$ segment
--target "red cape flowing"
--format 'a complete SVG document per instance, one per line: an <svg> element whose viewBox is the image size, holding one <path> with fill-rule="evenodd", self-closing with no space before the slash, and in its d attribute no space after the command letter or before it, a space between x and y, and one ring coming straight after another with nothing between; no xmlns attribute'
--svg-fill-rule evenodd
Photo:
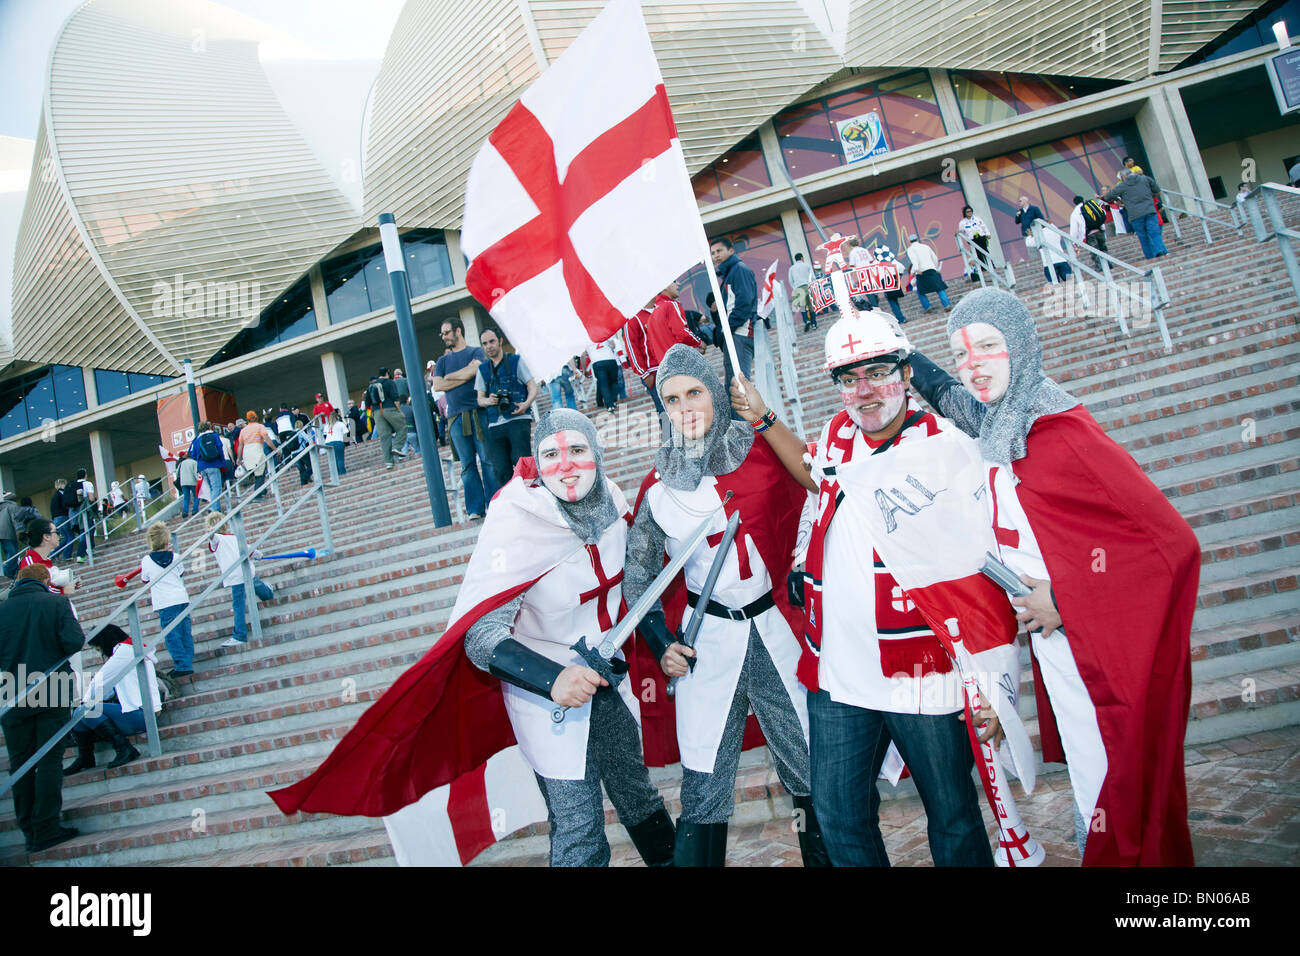
<svg viewBox="0 0 1300 956"><path fill-rule="evenodd" d="M1028 433L1026 456L1014 463L1018 497L1041 548L1069 644L1096 711L1109 766L1097 806L1105 814L1091 820L1084 865L1193 865L1193 854L1188 827L1183 746L1191 698L1190 635L1199 578L1200 547L1190 527L1129 455L1108 437L1082 405L1068 411L1039 418ZM1063 760L1055 718L1036 667L1035 684L1043 755L1046 760Z"/></svg>
<svg viewBox="0 0 1300 956"><path fill-rule="evenodd" d="M764 439L756 438L742 465L731 473L715 477L720 498L731 490L735 495L724 509L727 516L740 512L743 530L753 541L771 578L775 602L796 636L803 632L803 611L790 605L785 582L792 564L800 514L808 491L793 479ZM666 692L667 680L645 641L636 641L634 652L628 655L635 687L641 688L639 695L646 766L664 766L680 761L676 732L675 705ZM687 605L681 573L661 598L669 630L679 628ZM743 746L746 750L765 743L752 714L747 724ZM638 512L647 491L658 480L653 469L642 483L635 506Z"/></svg>

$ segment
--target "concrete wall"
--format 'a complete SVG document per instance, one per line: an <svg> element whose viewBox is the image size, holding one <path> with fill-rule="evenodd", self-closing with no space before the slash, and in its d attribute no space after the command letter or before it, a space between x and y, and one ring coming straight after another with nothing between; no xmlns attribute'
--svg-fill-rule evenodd
<svg viewBox="0 0 1300 956"><path fill-rule="evenodd" d="M1287 171L1283 165L1284 157L1300 154L1300 139L1294 129L1282 129L1264 133L1200 151L1208 177L1221 176L1229 199L1235 194L1243 173L1243 159L1255 159L1256 182L1287 182Z"/></svg>

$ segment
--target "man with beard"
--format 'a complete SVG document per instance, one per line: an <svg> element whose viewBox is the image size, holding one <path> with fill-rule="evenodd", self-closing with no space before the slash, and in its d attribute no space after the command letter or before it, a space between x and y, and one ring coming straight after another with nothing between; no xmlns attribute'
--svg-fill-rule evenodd
<svg viewBox="0 0 1300 956"><path fill-rule="evenodd" d="M694 649L685 647L675 636L682 607L666 594L666 611L652 611L642 622L641 633L665 676L679 678L675 700L675 741L684 768L675 860L677 866L723 866L736 773L750 707L754 710L783 785L794 799L804 865L825 865L825 855L810 798L805 694L795 675L801 651L790 621L799 621L784 588L805 494L748 424L731 419L727 394L708 362L695 349L677 343L665 353L655 382L672 426L668 443L657 452L655 469L643 482L632 530L628 536L624 594L633 603L703 519L711 518L713 532L688 560L683 570L686 602L705 615ZM699 593L718 552L729 516L740 514L739 529L726 555L712 596L702 608ZM647 754L656 745L647 726Z"/></svg>
<svg viewBox="0 0 1300 956"><path fill-rule="evenodd" d="M534 772L550 816L552 866L604 866L609 862L601 790L603 783L634 844L648 865L669 865L673 854L673 826L641 757L636 698L627 679L614 690L570 646L579 638L594 648L614 626L619 610L628 507L616 484L604 476L595 427L580 413L562 408L547 414L532 441L537 477L516 476L501 491L488 512L443 638L372 706L321 767L306 780L271 795L286 813L300 809L347 814L388 815L468 772L516 742ZM561 723L551 720L556 703L571 708Z"/></svg>

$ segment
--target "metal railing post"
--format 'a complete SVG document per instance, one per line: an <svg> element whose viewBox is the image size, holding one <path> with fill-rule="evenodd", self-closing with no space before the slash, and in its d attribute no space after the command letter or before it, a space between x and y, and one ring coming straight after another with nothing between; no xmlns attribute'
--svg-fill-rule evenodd
<svg viewBox="0 0 1300 956"><path fill-rule="evenodd" d="M322 473L313 453L313 476L324 549L332 554L333 546L325 489Z"/></svg>
<svg viewBox="0 0 1300 956"><path fill-rule="evenodd" d="M161 753L161 744L156 717L153 711L151 695L147 675L147 669L144 658L145 647L141 632L138 609L134 601L127 608L128 632L131 637L134 658L136 662L136 672L139 685L148 741L149 756L158 757Z"/></svg>
<svg viewBox="0 0 1300 956"><path fill-rule="evenodd" d="M1272 231L1277 240L1282 259L1293 288L1300 298L1300 266L1297 262L1297 256L1290 232L1285 225L1277 192L1266 187L1263 191L1264 204Z"/></svg>
<svg viewBox="0 0 1300 956"><path fill-rule="evenodd" d="M256 593L256 576L253 565L253 558L249 552L242 512L235 512L231 517L231 523L241 558L237 569L244 579L244 598L246 622L251 630L251 640L260 642L262 638L262 631Z"/></svg>

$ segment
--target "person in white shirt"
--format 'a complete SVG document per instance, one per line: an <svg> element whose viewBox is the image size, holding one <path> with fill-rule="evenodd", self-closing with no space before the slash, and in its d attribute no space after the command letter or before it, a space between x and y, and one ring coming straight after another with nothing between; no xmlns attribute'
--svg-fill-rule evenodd
<svg viewBox="0 0 1300 956"><path fill-rule="evenodd" d="M1085 243L1103 252L1108 251L1106 245L1103 219L1103 225L1093 225L1085 215L1085 201L1083 197L1076 194L1073 198L1074 207L1070 217L1069 228L1071 236L1076 242ZM1101 259L1094 254L1094 264L1099 271L1101 267ZM1101 204L1097 203L1095 208L1100 208Z"/></svg>
<svg viewBox="0 0 1300 956"><path fill-rule="evenodd" d="M875 264L876 259L872 251L862 246L859 239L853 237L848 240L847 245L849 252L848 265L854 268ZM854 298L854 304L859 308L877 308L880 299L875 293L869 293L864 296L858 296Z"/></svg>
<svg viewBox="0 0 1300 956"><path fill-rule="evenodd" d="M915 286L918 298L924 312L930 312L932 307L928 295L936 293L945 312L952 308L940 270L940 259L931 244L920 241L918 234L914 233L909 236L909 244L904 254L910 264L910 272L915 278Z"/></svg>
<svg viewBox="0 0 1300 956"><path fill-rule="evenodd" d="M975 215L972 207L964 206L962 212L962 218L958 224L958 234L966 236L978 249L977 255L985 268L992 269L992 260L988 253L990 238L989 230L981 218ZM969 278L971 282L978 282L978 269L972 269Z"/></svg>
<svg viewBox="0 0 1300 956"><path fill-rule="evenodd" d="M331 412L326 434L326 442L332 450L336 466L337 474L341 476L346 474L344 451L345 447L349 440L349 424L343 421L338 410L336 409Z"/></svg>
<svg viewBox="0 0 1300 956"><path fill-rule="evenodd" d="M127 736L146 732L145 715L133 647L130 637L118 625L108 624L88 642L104 656L105 663L90 681L83 695L82 703L88 707L88 713L73 728L72 733L78 747L78 758L63 772L67 776L95 767L94 745L97 737L109 741L115 747L115 755L107 769L119 767L139 757L139 751L126 740ZM145 650L144 657L150 705L155 714L161 710L162 703L155 670L156 658L152 650ZM105 699L115 694L116 700Z"/></svg>
<svg viewBox="0 0 1300 956"><path fill-rule="evenodd" d="M612 411L617 408L617 380L620 370L612 339L601 343L591 343L587 350L593 374L597 383L597 405Z"/></svg>
<svg viewBox="0 0 1300 956"><path fill-rule="evenodd" d="M184 571L183 563L170 549L170 534L165 524L156 522L147 529L147 539L151 552L141 557L141 583L154 584L150 591L151 606L159 613L160 626L164 631L176 618L181 618L174 628L165 635L165 642L175 667L169 676L180 677L192 675L193 641L190 616L186 612L189 606L188 594L182 579Z"/></svg>
<svg viewBox="0 0 1300 956"><path fill-rule="evenodd" d="M813 276L812 267L805 261L802 253L796 253L794 262L788 271L788 280L791 290L791 300L792 310L799 313L805 330L816 329L816 316L812 310L809 287Z"/></svg>
<svg viewBox="0 0 1300 956"><path fill-rule="evenodd" d="M248 581L248 572L240 560L238 541L228 524L224 532L215 530L224 518L220 515L214 513L208 517L207 527L211 534L208 545L209 551L215 555L222 577L223 586L230 589L234 619L232 635L219 646L223 647L237 647L247 644L246 605L245 587ZM264 601L271 600L275 593L265 582L253 575L253 586L257 599ZM262 556L255 550L250 553L250 560Z"/></svg>

